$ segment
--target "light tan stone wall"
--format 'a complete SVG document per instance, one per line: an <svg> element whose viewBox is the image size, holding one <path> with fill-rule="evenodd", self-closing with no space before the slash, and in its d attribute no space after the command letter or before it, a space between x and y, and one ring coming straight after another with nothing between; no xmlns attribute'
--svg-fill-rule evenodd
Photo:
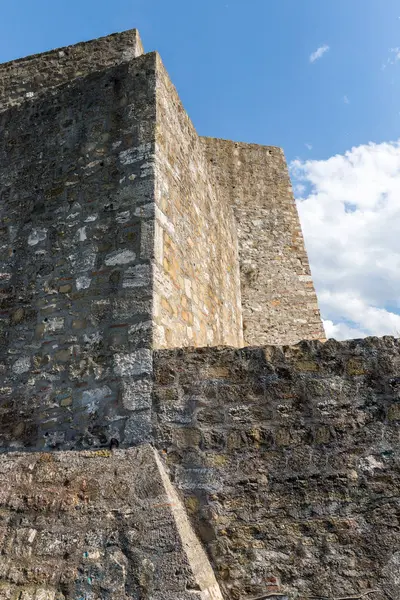
<svg viewBox="0 0 400 600"><path fill-rule="evenodd" d="M303 339L321 339L325 338L299 220L284 154L280 148L255 145L210 138L202 138L208 162L213 169L218 186L216 192L219 198L233 207L236 218L239 246L244 333L245 345L270 344L291 344Z"/></svg>
<svg viewBox="0 0 400 600"><path fill-rule="evenodd" d="M243 344L238 257L238 247L233 214L224 197L217 195L212 175L205 159L201 142L160 60L157 69L157 105L155 199L156 203L154 287L154 310L155 330L154 343L156 348L224 345L239 346Z"/></svg>

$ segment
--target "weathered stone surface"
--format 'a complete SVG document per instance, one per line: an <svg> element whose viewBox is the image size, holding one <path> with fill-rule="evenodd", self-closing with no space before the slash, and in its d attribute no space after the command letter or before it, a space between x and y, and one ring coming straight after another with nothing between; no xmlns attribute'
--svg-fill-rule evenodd
<svg viewBox="0 0 400 600"><path fill-rule="evenodd" d="M116 155L124 174L113 168L111 180L117 178L122 187L118 213L112 200L108 205L126 242L132 241L132 247L117 248L99 228L97 238L89 240L92 227L81 221L64 241L88 246L79 255L71 254L69 274L57 282L56 290L67 297L77 292L95 293L94 284L87 272L94 271L100 251L107 276L101 269L98 277L115 290L119 288L138 294L140 290L151 288L154 301L152 316L152 344L157 348L224 345L279 343L293 343L303 338L320 339L324 336L284 156L280 149L198 137L158 56L139 57L143 53L138 31L126 32L0 65L0 109L6 112L3 124L22 114L26 121L18 124L21 141L7 140L1 165L8 174L12 162L21 159L22 152L40 155L40 151L24 143L39 134L44 144L57 132L58 149L51 167L35 183L31 196L55 202L59 206L67 201L72 211L74 199L85 193L82 175L98 187L105 177L111 159ZM26 241L33 252L39 253L48 241L50 220L40 208ZM120 95L112 105L106 92L101 88L90 113L94 85L103 86L97 73L113 70L113 88ZM47 114L57 113L59 103L66 109L55 121L53 131L45 128ZM79 98L66 113L68 94L63 96L66 82ZM132 205L127 186L135 184L142 201ZM21 205L21 194L16 197L15 190L6 189L3 195L6 208L10 195ZM69 149L82 164L61 166L60 161L71 158ZM47 257L40 274L52 269L52 257ZM16 105L22 106L20 113L8 113L7 109ZM26 116L33 111L40 130ZM11 272L4 270L2 280L6 284ZM112 181L102 187L100 195L105 195ZM41 180L51 185L47 191L42 189ZM38 323L37 336L43 334L43 325ZM139 70L146 81L129 79L139 76ZM46 150L39 163L47 164ZM87 118L92 120L90 131L85 126ZM146 94L140 94L140 88L148 86ZM140 227L132 226L135 217Z"/></svg>
<svg viewBox="0 0 400 600"><path fill-rule="evenodd" d="M134 31L3 65L1 89L11 91L32 80L35 95L15 94L15 106L3 105L0 122L4 134L0 141L0 183L2 228L0 232L0 390L0 448L78 448L107 445L113 437L125 445L147 441L151 427L148 401L132 400L133 390L149 386L152 347L243 343L236 235L231 208L213 196L202 146L156 53L139 56L138 34ZM34 78L43 59L40 81ZM139 355L147 349L146 365Z"/></svg>
<svg viewBox="0 0 400 600"><path fill-rule="evenodd" d="M297 346L236 349L219 348L160 351L155 352L155 410L157 414L156 443L163 450L176 485L181 492L198 534L205 545L226 598L264 597L268 593L285 594L291 599L359 597L371 590L373 600L397 600L400 596L399 564L400 556L400 443L399 439L400 341L393 338L370 338L348 342L303 342Z"/></svg>
<svg viewBox="0 0 400 600"><path fill-rule="evenodd" d="M211 138L201 138L208 162L217 182L215 190L218 198L233 208L239 240L240 273L244 336L246 345L293 344L304 339L325 339L324 332L288 171L284 154L281 148L241 143Z"/></svg>
<svg viewBox="0 0 400 600"><path fill-rule="evenodd" d="M371 339L348 342L304 342L296 346L236 349L216 348L156 351L154 356L153 429L145 431L164 458L194 528L205 547L225 598L284 597L291 599L358 597L374 589L373 600L397 599L400 595L398 572L400 549L399 522L400 509L399 396L400 341L392 338ZM123 541L135 522L140 548L152 537L129 508L151 500L155 468L133 451L98 451L83 453L26 454L2 455L0 462L0 530L8 532L0 559L0 571L6 600L24 588L34 598L32 587L39 588L38 594L71 593L45 576L50 571L71 582L70 559L77 570L79 586L92 576L69 548L80 544L93 529L118 531ZM157 457L147 448L139 451L153 457L173 508L176 498ZM137 383L137 391L125 401L142 403L141 408L148 411L148 389ZM133 417L127 428L131 443L138 443L137 434L147 426ZM129 550L127 563L117 557L127 573L136 573L138 552ZM173 516L182 537L189 525L180 509ZM101 553L104 577L107 582L113 559ZM199 556L196 542L188 541L189 564ZM165 538L157 534L151 552L163 552ZM105 583L99 598L107 598L111 583ZM72 542L67 524L75 517Z"/></svg>
<svg viewBox="0 0 400 600"><path fill-rule="evenodd" d="M162 63L158 60L157 79L156 186L156 202L154 286L155 348L226 345L243 347L242 313L236 225L231 206L222 195L217 193L201 141L185 111Z"/></svg>
<svg viewBox="0 0 400 600"><path fill-rule="evenodd" d="M148 207L154 196L154 171L147 168L155 152L154 135L156 109L155 90L156 54L147 55L72 80L0 114L0 191L1 195L0 272L4 275L0 282L0 416L0 448L76 448L105 445L114 437L123 443L125 425L140 407L124 400L130 384L151 377L152 315L152 269L150 257L142 253L143 233L155 220L150 211L140 211L142 206ZM86 61L86 68L98 69L102 47L112 60L117 60L127 39L117 37L99 43L99 51L90 63L91 45L74 48ZM60 68L67 77L67 65L61 61ZM54 53L42 59L54 59ZM144 414L137 418L143 424Z"/></svg>
<svg viewBox="0 0 400 600"><path fill-rule="evenodd" d="M90 73L127 62L143 54L143 48L138 31L134 29L116 34L39 54L11 61L0 65L0 112L46 92L50 89L77 78L83 77Z"/></svg>
<svg viewBox="0 0 400 600"><path fill-rule="evenodd" d="M79 598L95 600L189 600L193 598L204 600L222 600L222 596L207 558L190 525L188 518L157 454L149 445L133 450L70 452L2 455L0 463L0 600L75 600Z"/></svg>

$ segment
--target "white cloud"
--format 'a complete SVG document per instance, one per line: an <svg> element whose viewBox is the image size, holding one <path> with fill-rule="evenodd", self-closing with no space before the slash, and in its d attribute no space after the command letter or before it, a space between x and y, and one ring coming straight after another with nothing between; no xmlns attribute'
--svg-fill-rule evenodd
<svg viewBox="0 0 400 600"><path fill-rule="evenodd" d="M301 197L306 191L307 187L303 184L296 182L293 187L296 197Z"/></svg>
<svg viewBox="0 0 400 600"><path fill-rule="evenodd" d="M311 54L309 58L310 62L312 63L321 58L325 53L329 51L330 47L328 45L324 45L320 47L317 50Z"/></svg>
<svg viewBox="0 0 400 600"><path fill-rule="evenodd" d="M384 69L389 65L393 65L400 61L400 47L394 47L396 48L391 48L389 51L389 56L385 63L382 65L382 69Z"/></svg>
<svg viewBox="0 0 400 600"><path fill-rule="evenodd" d="M391 64L393 64L399 61L400 61L400 47L398 47L390 49L391 56L390 61L391 59Z"/></svg>
<svg viewBox="0 0 400 600"><path fill-rule="evenodd" d="M400 270L400 236L398 232L400 221L400 142L360 145L341 155L337 155L323 161L310 160L306 161L296 160L291 165L295 191L298 196L298 207L327 334L340 339L370 335L400 335L400 296L400 286L398 282Z"/></svg>
<svg viewBox="0 0 400 600"><path fill-rule="evenodd" d="M366 336L366 332L355 328L353 328L344 323L339 323L335 324L330 320L323 320L323 324L325 329L326 335L328 339L334 338L339 340L348 339L354 339L361 338Z"/></svg>

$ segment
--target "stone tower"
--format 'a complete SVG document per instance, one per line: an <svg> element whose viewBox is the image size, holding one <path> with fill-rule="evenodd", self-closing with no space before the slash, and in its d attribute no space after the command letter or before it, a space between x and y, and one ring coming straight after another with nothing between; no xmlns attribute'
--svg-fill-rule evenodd
<svg viewBox="0 0 400 600"><path fill-rule="evenodd" d="M24 437L39 426L41 439L54 435L47 430L49 398L57 402L62 414L68 406L79 407L66 438L77 428L87 428L86 416L95 414L109 423L128 413L137 393L148 398L151 349L295 343L302 339L324 339L324 335L284 156L281 149L199 137L186 113L157 53L144 54L138 33L134 30L3 64L0 68L0 169L2 238L1 287L1 356L4 366L4 387L11 390L17 408L10 408L9 419L35 421L31 428L24 426ZM14 437L6 423L0 426L3 435Z"/></svg>
<svg viewBox="0 0 400 600"><path fill-rule="evenodd" d="M138 33L134 30L0 65L0 518L0 600L214 600L364 597L376 586L375 600L400 597L397 572L400 547L395 531L400 477L398 466L398 339L322 343L324 334L284 155L280 148L199 137L186 113L157 53L144 54ZM380 529L371 546L373 527Z"/></svg>

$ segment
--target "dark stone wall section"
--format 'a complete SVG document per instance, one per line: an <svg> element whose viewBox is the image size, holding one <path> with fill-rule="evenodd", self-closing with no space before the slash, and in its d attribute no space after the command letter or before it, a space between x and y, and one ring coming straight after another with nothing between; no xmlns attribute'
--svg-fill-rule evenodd
<svg viewBox="0 0 400 600"><path fill-rule="evenodd" d="M399 433L400 411L400 341L392 338L370 339L347 342L304 342L292 347L249 348L241 350L216 348L155 352L155 388L156 438L159 449L164 455L176 485L184 496L187 509L208 552L226 598L235 599L280 594L293 598L310 599L358 598L370 590L377 591L366 597L376 600L397 600L400 596L399 570L400 560L400 451Z"/></svg>
<svg viewBox="0 0 400 600"><path fill-rule="evenodd" d="M155 113L155 54L148 54L133 61L82 78L48 92L42 99L30 101L0 114L0 220L0 448L77 448L104 445L113 437L128 446L146 440L150 427L152 347L152 270L154 215L154 173L153 169Z"/></svg>
<svg viewBox="0 0 400 600"><path fill-rule="evenodd" d="M209 562L187 519L183 508L154 449L146 444L137 449L46 453L12 453L0 458L0 600L222 600L222 596Z"/></svg>
<svg viewBox="0 0 400 600"><path fill-rule="evenodd" d="M31 56L0 64L0 112L14 106L35 98L40 94L74 79L84 77L90 73L127 62L143 54L143 48L138 31L134 29L124 32Z"/></svg>

